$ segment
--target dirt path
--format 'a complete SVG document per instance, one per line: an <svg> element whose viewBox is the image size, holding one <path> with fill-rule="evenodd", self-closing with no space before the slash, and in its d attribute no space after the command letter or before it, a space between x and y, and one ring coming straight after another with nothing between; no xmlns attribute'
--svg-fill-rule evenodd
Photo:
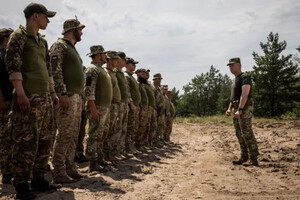
<svg viewBox="0 0 300 200"><path fill-rule="evenodd" d="M59 191L48 194L40 194L38 199L43 200L73 200L113 199L130 200L134 199L153 200L174 200L197 199L220 200L251 199L260 200L277 199L281 200L286 199L300 199L300 121L279 123L258 123L253 126L256 134L261 154L259 158L261 167L253 167L233 166L230 161L239 155L238 143L235 137L233 127L225 124L175 124L172 139L174 143L159 149L150 150L131 159L120 162L108 172L101 174L92 174L87 178L73 184L66 185ZM0 185L0 199L10 199L13 195L13 187ZM87 173L87 163L80 165L81 172Z"/></svg>

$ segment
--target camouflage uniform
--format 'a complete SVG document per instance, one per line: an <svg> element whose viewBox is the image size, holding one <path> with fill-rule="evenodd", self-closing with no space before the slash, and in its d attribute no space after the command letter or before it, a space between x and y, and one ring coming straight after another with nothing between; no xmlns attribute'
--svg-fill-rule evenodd
<svg viewBox="0 0 300 200"><path fill-rule="evenodd" d="M157 114L157 129L156 134L154 137L154 142L156 143L163 139L163 137L165 129L165 114L163 113L165 110L165 105L164 96L162 92L160 87L158 86L156 86L155 89L156 106Z"/></svg>
<svg viewBox="0 0 300 200"><path fill-rule="evenodd" d="M252 115L253 117L252 94L251 95L252 86L251 77L249 76L245 73L241 73L240 75L236 77L234 82L232 86L231 97L231 102L233 106L235 112L238 110L239 102L242 91L242 86L245 85L250 85L251 87L250 93L249 93L247 102L243 109L240 119L233 117L233 122L238 140L240 145L241 151L241 156L244 157L248 157L248 152L250 155L250 157L255 158L259 155L257 143L252 129Z"/></svg>
<svg viewBox="0 0 300 200"><path fill-rule="evenodd" d="M11 158L12 146L13 144L10 138L9 131L8 123L9 119L9 112L11 109L11 104L13 96L12 95L13 90L13 86L9 80L9 76L7 71L6 68L4 60L6 53L6 49L5 49L0 46L0 86L1 90L0 90L2 97L3 95L3 100L6 105L7 109L6 109L5 113L0 113L0 165L1 173L5 176L9 176L9 180L11 177L10 162ZM9 36L13 31L14 30L10 29L2 28L4 29L0 29L0 38L9 37Z"/></svg>
<svg viewBox="0 0 300 200"><path fill-rule="evenodd" d="M127 71L126 70L125 75L127 79L133 104L136 106L136 109L134 113L133 110L130 109L128 115L127 133L126 138L126 145L125 143L126 149L127 151L134 150L135 146L135 138L139 125L139 116L140 110L139 106L141 99L141 95L139 89L139 85L135 78L133 77L131 72Z"/></svg>
<svg viewBox="0 0 300 200"><path fill-rule="evenodd" d="M109 155L117 154L116 143L118 140L118 134L116 130L118 122L119 124L120 122L118 118L118 113L120 109L121 93L118 85L118 81L116 77L116 75L114 71L108 68L106 68L107 73L110 75L112 84L113 92L112 105L111 103L110 110L110 118L109 131L107 139L104 146L106 155L111 156Z"/></svg>
<svg viewBox="0 0 300 200"><path fill-rule="evenodd" d="M148 128L149 114L148 108L149 104L147 93L145 88L145 84L141 82L139 82L139 87L141 95L141 99L140 108L141 109L140 114L139 127L137 131L136 137L135 143L136 141L136 146L139 150L139 148L144 146L146 142L147 144L148 142L148 136L147 132ZM141 114L141 111L144 111L144 115ZM138 69L137 72L135 73L138 73Z"/></svg>
<svg viewBox="0 0 300 200"><path fill-rule="evenodd" d="M53 161L52 159L53 167L53 178L54 180L69 176L77 179L78 175L76 164L74 162L75 153L80 127L82 107L82 94L84 86L84 74L82 61L74 45L66 39L59 39L51 46L50 53L51 63L53 70L53 75L55 83L55 89L59 96L67 95L70 101L70 104L68 108L63 107L60 105L56 113L56 118L58 130L54 144ZM64 33L67 29L65 25L67 21L80 23L76 20L67 20L64 24Z"/></svg>
<svg viewBox="0 0 300 200"><path fill-rule="evenodd" d="M127 131L128 115L129 109L128 105L130 101L132 101L130 93L130 89L126 78L124 72L117 69L116 70L116 75L121 93L121 101L120 108L118 114L119 123L117 123L116 130L116 139L115 148L117 151L117 153L121 153L125 152L125 142Z"/></svg>
<svg viewBox="0 0 300 200"><path fill-rule="evenodd" d="M170 100L170 113L169 120L167 122L167 126L166 130L167 134L167 141L170 141L170 136L172 132L173 125L173 121L175 114L175 109L174 105Z"/></svg>
<svg viewBox="0 0 300 200"><path fill-rule="evenodd" d="M165 105L165 109L163 114L165 115L165 121L164 128L163 137L164 141L169 141L168 134L167 125L170 118L170 101L166 95L165 93L164 97Z"/></svg>
<svg viewBox="0 0 300 200"><path fill-rule="evenodd" d="M145 87L147 94L149 102L148 111L148 122L146 134L147 134L147 138L146 145L152 145L152 141L155 133L156 131L157 126L156 115L156 104L154 90L153 85L152 87L151 83L147 83L149 84L145 84Z"/></svg>
<svg viewBox="0 0 300 200"><path fill-rule="evenodd" d="M39 33L37 38L26 31L26 27L20 26L20 28L12 33L7 50L6 64L8 71L10 80L22 80L23 87L26 95L30 102L31 110L27 112L21 111L17 103L17 96L13 96L13 101L11 118L9 124L12 127L11 136L14 142L11 163L12 161L13 183L16 187L27 183L32 175L34 180L44 179L44 175L47 169L47 163L49 158L52 135L52 128L53 124L52 115L52 106L49 88L49 82L53 83L49 62L47 42Z"/></svg>
<svg viewBox="0 0 300 200"><path fill-rule="evenodd" d="M105 69L102 68L102 64L98 63L92 62L90 66L87 68L86 75L85 91L86 101L94 101L97 109L99 113L99 119L93 119L91 116L90 109L88 106L89 129L87 141L86 152L87 159L91 161L98 160L104 163L104 155L103 151L104 145L104 141L106 140L109 129L110 117L110 109L113 93L112 87L111 78ZM101 53L105 50L103 49Z"/></svg>

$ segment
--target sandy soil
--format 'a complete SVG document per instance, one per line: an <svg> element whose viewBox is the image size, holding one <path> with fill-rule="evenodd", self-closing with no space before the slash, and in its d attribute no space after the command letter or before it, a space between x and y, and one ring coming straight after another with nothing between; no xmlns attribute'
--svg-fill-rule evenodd
<svg viewBox="0 0 300 200"><path fill-rule="evenodd" d="M185 124L181 123L175 124L172 139L173 143L162 148L149 150L131 159L120 162L108 172L101 174L95 173L73 184L67 184L57 192L39 194L37 200L86 200L103 199L108 200L112 199L129 200L135 199L142 200L185 200L189 199L228 200L244 199L267 200L300 199L300 120L292 122L270 123L261 123L253 124L260 150L260 167L232 166L231 161L239 156L239 148L233 127L223 123L215 124L204 123L200 124ZM14 190L11 186L0 185L0 199L12 199ZM87 174L87 163L80 164L80 170Z"/></svg>

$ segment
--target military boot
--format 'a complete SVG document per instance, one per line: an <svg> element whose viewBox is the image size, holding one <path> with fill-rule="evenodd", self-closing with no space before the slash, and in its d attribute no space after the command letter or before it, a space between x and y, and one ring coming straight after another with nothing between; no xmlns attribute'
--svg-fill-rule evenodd
<svg viewBox="0 0 300 200"><path fill-rule="evenodd" d="M12 181L12 174L2 174L2 184L12 184L11 179Z"/></svg>
<svg viewBox="0 0 300 200"><path fill-rule="evenodd" d="M79 179L87 177L81 173L76 169L71 169L73 168L67 170L68 177L69 176L74 179Z"/></svg>
<svg viewBox="0 0 300 200"><path fill-rule="evenodd" d="M61 188L63 186L60 184L50 184L47 180L43 179L38 179L36 180L32 180L31 183L31 188L39 192L52 191L54 191Z"/></svg>
<svg viewBox="0 0 300 200"><path fill-rule="evenodd" d="M247 161L248 161L249 157L248 154L242 154L244 155L240 155L242 156L237 160L232 161L233 164L236 165L241 165Z"/></svg>
<svg viewBox="0 0 300 200"><path fill-rule="evenodd" d="M31 200L36 198L36 194L33 191L29 190L29 184L27 183L23 183L18 185L15 187L17 193L16 194L16 199L25 200Z"/></svg>
<svg viewBox="0 0 300 200"><path fill-rule="evenodd" d="M249 160L242 165L245 166L247 167L248 166L259 166L258 161L256 156L251 156L250 159L251 160Z"/></svg>
<svg viewBox="0 0 300 200"><path fill-rule="evenodd" d="M102 170L102 169L98 164L97 160L93 160L89 162L89 172L97 171L101 172Z"/></svg>
<svg viewBox="0 0 300 200"><path fill-rule="evenodd" d="M52 172L53 182L57 184L69 183L73 183L77 181L76 179L71 178L68 174L64 173L55 173L53 170Z"/></svg>

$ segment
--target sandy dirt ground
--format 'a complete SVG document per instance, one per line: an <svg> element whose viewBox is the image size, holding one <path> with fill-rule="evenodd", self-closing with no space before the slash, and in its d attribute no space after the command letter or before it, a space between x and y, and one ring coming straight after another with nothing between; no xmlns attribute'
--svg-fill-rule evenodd
<svg viewBox="0 0 300 200"><path fill-rule="evenodd" d="M269 123L257 123L253 126L257 139L261 155L259 157L260 167L233 166L231 161L239 156L239 146L235 136L233 126L223 123L212 124L208 123L190 124L178 123L174 125L172 137L173 143L158 149L153 149L139 154L135 157L127 160L121 161L108 172L89 174L89 177L72 184L66 184L57 192L39 194L37 200L94 200L98 199L109 200L115 199L126 200L185 200L192 199L225 200L247 199L264 200L295 200L300 199L300 120L291 122ZM13 187L0 185L0 199L13 199L14 193ZM81 171L88 175L87 162L79 165Z"/></svg>

